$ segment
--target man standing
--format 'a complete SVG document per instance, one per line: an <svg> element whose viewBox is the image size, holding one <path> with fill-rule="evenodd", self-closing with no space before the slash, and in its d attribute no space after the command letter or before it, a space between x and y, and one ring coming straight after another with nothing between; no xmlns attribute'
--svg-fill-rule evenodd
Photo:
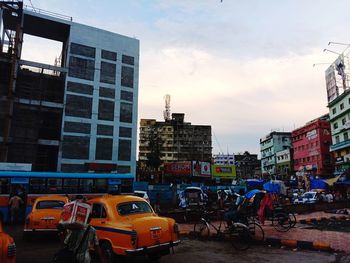
<svg viewBox="0 0 350 263"><path fill-rule="evenodd" d="M20 213L20 206L24 203L22 199L16 194L15 194L10 198L9 202L10 212L10 220L11 224L13 224L18 222L18 218Z"/></svg>

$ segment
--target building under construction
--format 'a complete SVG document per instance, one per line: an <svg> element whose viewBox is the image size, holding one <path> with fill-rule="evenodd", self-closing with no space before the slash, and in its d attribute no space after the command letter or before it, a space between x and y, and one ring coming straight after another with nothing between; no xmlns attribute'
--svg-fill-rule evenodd
<svg viewBox="0 0 350 263"><path fill-rule="evenodd" d="M22 1L0 1L0 163L31 163L33 171L56 171L71 172L96 171L113 171L136 174L136 141L139 57L139 40L73 22L71 18L35 9L30 10L24 7ZM21 51L26 44L23 40L26 34L63 43L61 53L56 55L60 58L51 65L21 59Z"/></svg>

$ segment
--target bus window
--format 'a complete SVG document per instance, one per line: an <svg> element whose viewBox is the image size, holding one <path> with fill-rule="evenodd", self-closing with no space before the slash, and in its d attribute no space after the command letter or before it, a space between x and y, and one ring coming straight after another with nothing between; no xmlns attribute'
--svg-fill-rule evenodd
<svg viewBox="0 0 350 263"><path fill-rule="evenodd" d="M47 181L47 187L48 193L62 193L62 179L58 178L48 178Z"/></svg>
<svg viewBox="0 0 350 263"><path fill-rule="evenodd" d="M46 179L44 178L31 178L30 181L29 192L32 193L37 194L42 193L46 193Z"/></svg>
<svg viewBox="0 0 350 263"><path fill-rule="evenodd" d="M121 182L121 193L131 193L133 192L132 185L132 180L127 179L123 179Z"/></svg>
<svg viewBox="0 0 350 263"><path fill-rule="evenodd" d="M10 193L10 189L9 178L0 178L0 194L8 194Z"/></svg>
<svg viewBox="0 0 350 263"><path fill-rule="evenodd" d="M63 190L64 193L78 193L78 179L67 178L69 179L64 179Z"/></svg>
<svg viewBox="0 0 350 263"><path fill-rule="evenodd" d="M95 179L95 192L100 193L106 193L107 191L107 179Z"/></svg>
<svg viewBox="0 0 350 263"><path fill-rule="evenodd" d="M94 179L80 179L79 188L79 193L93 193L94 191L94 184L93 186Z"/></svg>

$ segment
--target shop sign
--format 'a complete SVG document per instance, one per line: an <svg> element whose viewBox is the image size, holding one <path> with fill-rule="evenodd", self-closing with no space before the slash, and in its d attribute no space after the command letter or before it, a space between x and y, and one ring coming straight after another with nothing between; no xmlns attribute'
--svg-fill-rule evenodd
<svg viewBox="0 0 350 263"><path fill-rule="evenodd" d="M213 177L228 178L235 178L236 176L236 166L234 165L212 165L212 175Z"/></svg>
<svg viewBox="0 0 350 263"><path fill-rule="evenodd" d="M164 173L170 175L184 175L188 176L191 175L191 161L185 161L183 162L176 162L164 163Z"/></svg>
<svg viewBox="0 0 350 263"><path fill-rule="evenodd" d="M192 175L195 176L210 177L211 175L210 163L209 162L193 161L192 164Z"/></svg>
<svg viewBox="0 0 350 263"><path fill-rule="evenodd" d="M335 160L337 164L345 162L344 161L344 157L342 156L338 157L336 157L336 160Z"/></svg>

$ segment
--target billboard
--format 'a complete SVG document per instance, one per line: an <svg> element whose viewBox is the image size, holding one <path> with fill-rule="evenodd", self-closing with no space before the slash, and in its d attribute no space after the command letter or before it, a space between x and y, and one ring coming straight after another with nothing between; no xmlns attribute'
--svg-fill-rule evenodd
<svg viewBox="0 0 350 263"><path fill-rule="evenodd" d="M212 165L212 174L213 178L226 178L231 179L236 177L236 169L235 165Z"/></svg>
<svg viewBox="0 0 350 263"><path fill-rule="evenodd" d="M211 166L209 162L195 161L193 161L192 164L192 174L193 176L210 177L211 175Z"/></svg>
<svg viewBox="0 0 350 263"><path fill-rule="evenodd" d="M333 64L326 70L325 74L326 84L327 93L327 97L328 103L335 99L339 94L339 89L337 85L335 71L335 67Z"/></svg>
<svg viewBox="0 0 350 263"><path fill-rule="evenodd" d="M172 162L164 163L164 173L167 175L183 175L190 176L191 174L191 170L192 166L191 165L191 161L185 161L181 162Z"/></svg>

